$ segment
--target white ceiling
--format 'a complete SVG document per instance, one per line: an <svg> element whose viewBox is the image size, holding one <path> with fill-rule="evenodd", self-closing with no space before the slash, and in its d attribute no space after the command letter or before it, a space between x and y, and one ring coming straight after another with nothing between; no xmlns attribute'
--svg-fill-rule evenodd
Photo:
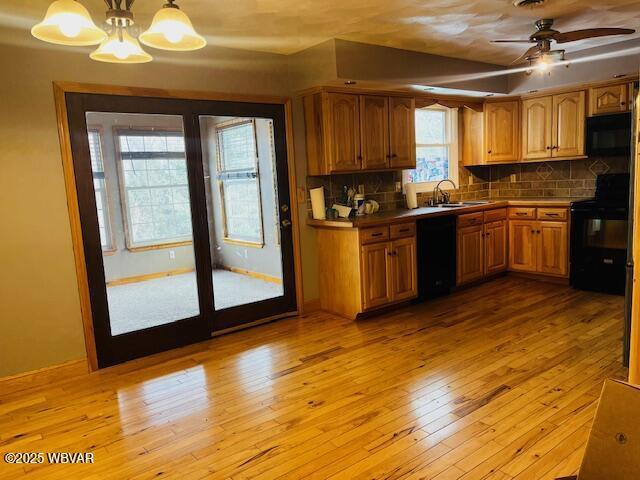
<svg viewBox="0 0 640 480"><path fill-rule="evenodd" d="M507 65L526 49L526 45L496 45L488 42L493 38L527 38L533 30L533 20L544 17L556 18L556 29L563 31L596 27L614 27L637 28L640 24L640 0L547 0L543 7L515 8L509 0L185 0L176 1L190 15L197 30L214 45L285 54L294 53L332 38L337 38L474 60ZM30 26L40 20L51 0L2 0L0 10L0 25L28 30ZM154 12L163 4L164 0L138 0L133 8L137 21L144 27L148 26ZM570 52L640 36L640 35L597 39L567 44L564 48ZM102 20L105 9L104 0L80 0L91 12L96 23Z"/></svg>

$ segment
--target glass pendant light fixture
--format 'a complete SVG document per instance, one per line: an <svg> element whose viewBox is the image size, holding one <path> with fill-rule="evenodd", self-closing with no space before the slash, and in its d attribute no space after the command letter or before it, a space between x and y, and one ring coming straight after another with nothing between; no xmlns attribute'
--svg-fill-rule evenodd
<svg viewBox="0 0 640 480"><path fill-rule="evenodd" d="M31 30L33 36L43 41L55 44L71 46L79 46L96 45L103 41L107 36L106 32L96 26L86 8L75 0L56 0L49 7L43 21L34 26Z"/></svg>
<svg viewBox="0 0 640 480"><path fill-rule="evenodd" d="M135 37L131 35L131 31L135 31L137 27L134 26L134 17L131 8L135 0L109 0L110 9L107 12L107 22L109 34L108 38L103 42L97 50L90 54L90 58L97 61L112 63L146 63L152 61L151 55L144 51Z"/></svg>
<svg viewBox="0 0 640 480"><path fill-rule="evenodd" d="M195 31L189 17L173 2L176 0L169 0L155 15L149 29L140 35L140 41L144 44L151 47L164 50L179 51L187 51L196 50L202 48L206 45L206 40Z"/></svg>
<svg viewBox="0 0 640 480"><path fill-rule="evenodd" d="M135 0L104 0L107 6L105 29L101 29L94 24L87 9L77 0L55 0L50 5L43 21L33 27L30 31L35 38L52 43L71 46L100 45L97 50L90 54L90 58L97 61L116 63L144 63L152 61L152 56L143 50L137 38L140 30L134 23L134 17L131 8ZM196 50L206 46L206 40L195 31L189 17L171 0L164 0L168 2L154 16L151 27L139 36L140 40L146 45L163 50L184 51Z"/></svg>
<svg viewBox="0 0 640 480"><path fill-rule="evenodd" d="M152 56L142 49L137 39L136 39L129 34L126 28L118 27L112 33L94 52L89 55L91 59L102 62L115 63L146 63L152 61Z"/></svg>

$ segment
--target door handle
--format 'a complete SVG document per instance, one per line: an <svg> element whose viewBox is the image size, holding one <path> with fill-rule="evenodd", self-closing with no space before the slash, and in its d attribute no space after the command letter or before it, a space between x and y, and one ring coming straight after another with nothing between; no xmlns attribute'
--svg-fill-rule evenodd
<svg viewBox="0 0 640 480"><path fill-rule="evenodd" d="M289 210L289 206L287 204L283 204L282 206L281 204L281 208L280 206L282 212L288 212Z"/></svg>
<svg viewBox="0 0 640 480"><path fill-rule="evenodd" d="M291 221L287 219L283 219L281 222L282 228L287 228L291 226Z"/></svg>

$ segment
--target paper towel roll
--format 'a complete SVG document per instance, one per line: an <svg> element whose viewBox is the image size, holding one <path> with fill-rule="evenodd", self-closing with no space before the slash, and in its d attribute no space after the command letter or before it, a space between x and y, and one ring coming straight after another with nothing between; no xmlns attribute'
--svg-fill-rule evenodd
<svg viewBox="0 0 640 480"><path fill-rule="evenodd" d="M405 186L407 208L413 209L418 207L416 187L416 183L407 183Z"/></svg>
<svg viewBox="0 0 640 480"><path fill-rule="evenodd" d="M320 188L311 189L310 192L312 207L312 214L314 219L325 219L326 217L325 201L324 194L324 187L318 187Z"/></svg>

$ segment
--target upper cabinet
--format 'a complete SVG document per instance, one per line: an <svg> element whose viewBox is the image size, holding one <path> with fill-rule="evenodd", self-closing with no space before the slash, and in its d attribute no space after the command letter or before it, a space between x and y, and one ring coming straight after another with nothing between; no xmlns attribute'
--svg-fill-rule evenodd
<svg viewBox="0 0 640 480"><path fill-rule="evenodd" d="M390 153L389 148L389 99L386 97L366 95L360 97L360 115L361 137L362 169L382 169L388 167Z"/></svg>
<svg viewBox="0 0 640 480"><path fill-rule="evenodd" d="M578 91L553 96L553 136L552 157L575 157L584 156L585 152L585 91Z"/></svg>
<svg viewBox="0 0 640 480"><path fill-rule="evenodd" d="M593 116L603 114L609 114L629 111L630 106L629 95L629 84L623 83L623 84L603 86L599 87L593 87L589 89L589 116Z"/></svg>
<svg viewBox="0 0 640 480"><path fill-rule="evenodd" d="M522 104L522 135L523 159L544 159L551 156L553 115L553 101L552 97L541 97L532 99L524 100Z"/></svg>
<svg viewBox="0 0 640 480"><path fill-rule="evenodd" d="M324 89L318 92L306 95L303 99L305 118L308 170L308 175L325 175L333 173L373 170L415 168L415 102L413 98L370 94L359 94L328 91Z"/></svg>
<svg viewBox="0 0 640 480"><path fill-rule="evenodd" d="M528 160L581 157L585 152L585 91L578 91L548 96L525 99L522 103L522 160Z"/></svg>
<svg viewBox="0 0 640 480"><path fill-rule="evenodd" d="M415 168L416 161L415 120L415 100L412 98L392 97L389 99L390 109L389 125L390 135L390 168Z"/></svg>
<svg viewBox="0 0 640 480"><path fill-rule="evenodd" d="M328 114L328 134L330 141L328 145L330 154L332 171L350 171L360 169L362 164L362 159L360 145L360 133L359 96L332 93L327 96Z"/></svg>
<svg viewBox="0 0 640 480"><path fill-rule="evenodd" d="M520 156L519 151L519 128L520 118L518 101L506 101L504 102L496 102L486 103L484 112L485 120L485 148L486 152L485 159L487 163L500 162L502 163L518 161Z"/></svg>

